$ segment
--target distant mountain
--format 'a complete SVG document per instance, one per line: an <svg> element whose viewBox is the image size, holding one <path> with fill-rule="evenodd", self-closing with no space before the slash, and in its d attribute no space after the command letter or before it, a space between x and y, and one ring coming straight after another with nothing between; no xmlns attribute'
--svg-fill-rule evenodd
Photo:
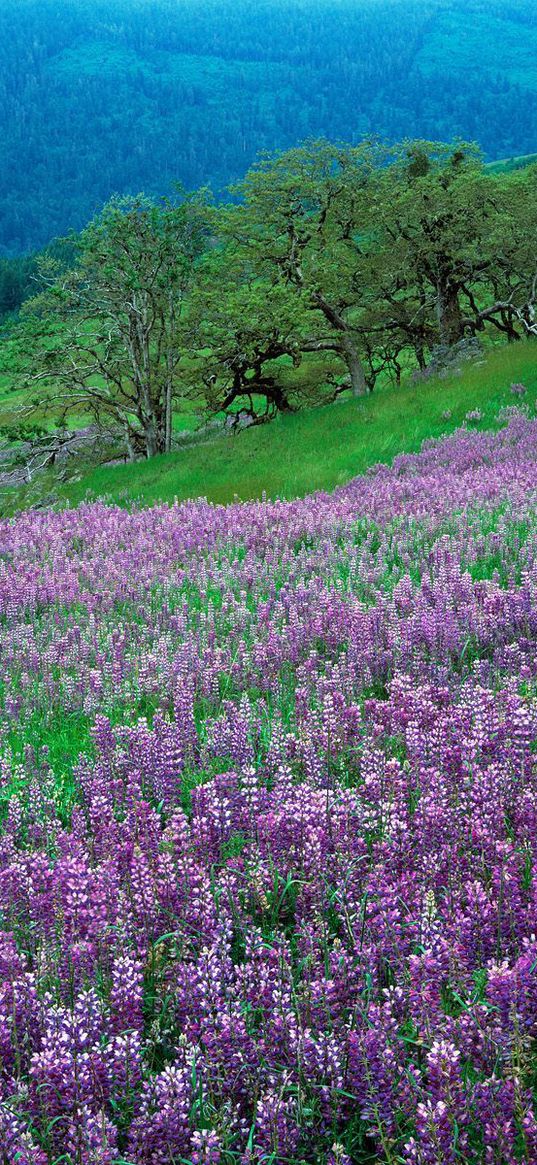
<svg viewBox="0 0 537 1165"><path fill-rule="evenodd" d="M358 141L363 136L477 139L491 160L529 153L537 149L537 12L526 0L207 0L0 0L0 254L15 254L40 247L53 236L81 226L112 192L165 192L177 178L189 188L210 183L217 192L244 173L259 151L287 147L311 135Z"/></svg>

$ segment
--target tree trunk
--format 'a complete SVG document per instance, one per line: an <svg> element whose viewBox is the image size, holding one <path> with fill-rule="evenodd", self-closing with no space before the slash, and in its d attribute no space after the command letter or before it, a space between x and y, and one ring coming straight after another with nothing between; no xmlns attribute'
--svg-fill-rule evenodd
<svg viewBox="0 0 537 1165"><path fill-rule="evenodd" d="M347 367L350 379L351 391L355 397L361 397L371 391L368 385L362 363L350 334L346 332L342 334L340 349L341 355Z"/></svg>
<svg viewBox="0 0 537 1165"><path fill-rule="evenodd" d="M125 427L125 441L127 452L128 459L132 464L135 460L135 453L128 428L129 427Z"/></svg>
<svg viewBox="0 0 537 1165"><path fill-rule="evenodd" d="M281 386L276 383L271 377L266 384L266 391L267 399L272 401L279 412L288 413L293 412L294 410ZM261 391L262 389L262 381L261 383Z"/></svg>
<svg viewBox="0 0 537 1165"><path fill-rule="evenodd" d="M168 454L171 450L172 436L172 389L171 380L167 381L165 393L165 422L164 445L164 452Z"/></svg>
<svg viewBox="0 0 537 1165"><path fill-rule="evenodd" d="M423 372L426 367L426 362L425 355L424 346L421 341L415 342L414 350L419 369Z"/></svg>
<svg viewBox="0 0 537 1165"><path fill-rule="evenodd" d="M168 454L171 450L172 436L172 408L174 361L176 345L176 314L173 290L170 288L168 296L168 310L169 324L167 334L167 375L165 391L165 417L164 452ZM162 330L165 331L165 321L161 318Z"/></svg>
<svg viewBox="0 0 537 1165"><path fill-rule="evenodd" d="M365 373L360 357L345 319L338 310L332 307L320 292L314 292L313 297L314 303L321 311L327 320L340 336L337 349L346 365L350 376L351 388L354 396L359 397L366 395L369 390Z"/></svg>
<svg viewBox="0 0 537 1165"><path fill-rule="evenodd" d="M520 339L520 335L516 330L513 324L511 316L506 311L502 311L500 314L503 328L507 336L508 343L516 342Z"/></svg>
<svg viewBox="0 0 537 1165"><path fill-rule="evenodd" d="M454 289L449 280L439 280L437 287L437 314L440 339L440 343L450 348L462 339L464 334L463 321L459 300L458 290Z"/></svg>
<svg viewBox="0 0 537 1165"><path fill-rule="evenodd" d="M157 429L153 417L144 424L143 432L146 458L150 459L157 454L162 451L159 447Z"/></svg>

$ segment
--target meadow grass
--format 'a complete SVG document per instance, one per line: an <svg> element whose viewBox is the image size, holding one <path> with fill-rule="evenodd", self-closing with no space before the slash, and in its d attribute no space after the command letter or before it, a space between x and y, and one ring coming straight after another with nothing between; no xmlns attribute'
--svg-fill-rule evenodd
<svg viewBox="0 0 537 1165"><path fill-rule="evenodd" d="M397 453L417 451L424 440L449 432L463 424L467 413L479 409L483 419L470 422L474 428L494 428L500 408L521 402L511 393L510 383L523 383L528 391L522 399L532 413L537 399L537 346L531 342L494 348L486 358L465 368L461 375L406 383L398 388L386 386L363 400L342 399L338 403L276 418L271 424L243 431L232 437L219 437L146 462L129 465L97 468L60 490L60 497L75 505L90 495L122 504L137 501L145 505L202 496L217 504L263 496L289 498L302 496L314 490L333 490L377 462L389 462Z"/></svg>
<svg viewBox="0 0 537 1165"><path fill-rule="evenodd" d="M515 156L488 163L487 167L491 173L511 173L517 170L523 169L529 166L537 164L537 153Z"/></svg>

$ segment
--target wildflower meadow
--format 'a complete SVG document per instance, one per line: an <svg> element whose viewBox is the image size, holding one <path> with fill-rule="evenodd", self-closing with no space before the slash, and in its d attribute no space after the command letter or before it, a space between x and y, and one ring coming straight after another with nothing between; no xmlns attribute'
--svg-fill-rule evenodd
<svg viewBox="0 0 537 1165"><path fill-rule="evenodd" d="M217 507L202 501L129 510L95 501L70 510L23 512L0 523L1 762L0 925L0 1160L3 1165L368 1165L537 1162L537 752L537 423L513 403L496 433L466 428L373 470L330 495Z"/></svg>

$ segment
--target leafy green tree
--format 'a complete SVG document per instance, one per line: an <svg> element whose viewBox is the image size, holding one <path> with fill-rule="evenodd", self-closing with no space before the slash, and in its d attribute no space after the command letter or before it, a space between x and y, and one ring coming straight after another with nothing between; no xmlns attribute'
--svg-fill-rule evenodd
<svg viewBox="0 0 537 1165"><path fill-rule="evenodd" d="M357 302L366 291L360 276L362 261L362 235L368 220L368 204L378 151L367 144L355 149L320 141L262 160L234 190L243 201L221 215L221 230L239 247L255 273L269 284L292 288L309 316L309 328L301 343L302 351L335 352L346 368L353 393L359 397L369 390L354 318Z"/></svg>
<svg viewBox="0 0 537 1165"><path fill-rule="evenodd" d="M60 323L51 337L48 325L34 351L35 371L30 383L40 386L45 398L64 401L65 410L90 413L98 425L114 425L122 434L131 458L141 451L147 458L171 448L173 401L182 392L182 367L185 351L185 303L194 278L197 261L206 244L208 223L204 194L183 199L177 206L168 203L158 206L143 196L113 200L79 237L77 266L61 275L56 261L45 257L39 273L46 289L26 306L26 312L47 321L54 315Z"/></svg>
<svg viewBox="0 0 537 1165"><path fill-rule="evenodd" d="M254 422L335 396L349 386L357 397L372 389L381 374L399 383L404 370L414 364L424 370L439 346L451 357L460 341L494 328L511 340L536 333L537 263L537 166L512 175L490 173L474 147L410 141L389 149L368 142L356 147L319 141L261 161L235 190L241 201L213 208L203 191L174 204L157 205L143 197L113 200L76 241L76 255L60 250L43 255L37 267L43 290L25 309L27 347L35 364L29 381L42 389L36 403L92 416L98 425L121 433L131 457L170 450L173 409L186 398L204 406L209 415L246 413Z"/></svg>
<svg viewBox="0 0 537 1165"><path fill-rule="evenodd" d="M304 361L303 347L308 341L310 324L309 313L292 286L283 282L271 282L257 273L241 249L228 241L214 248L200 265L189 305L189 321L194 350L191 355L192 387L203 395L209 413L228 412L246 414L254 423L268 419L277 412L290 412L305 404L329 398L335 386L318 385L313 377L297 377L293 375Z"/></svg>
<svg viewBox="0 0 537 1165"><path fill-rule="evenodd" d="M490 323L511 341L524 336L537 337L537 164L510 175L500 175L495 178L497 212L494 219L491 249L494 257L490 270L490 292L484 305L476 304L475 297L469 295L471 314L466 322L470 330L481 331Z"/></svg>
<svg viewBox="0 0 537 1165"><path fill-rule="evenodd" d="M465 334L481 330L486 320L495 323L500 313L499 299L506 275L513 276L515 252L519 266L530 259L521 255L521 235L528 230L529 200L521 214L522 198L514 199L515 187L511 180L488 173L475 146L456 147L416 141L397 148L380 175L374 208L378 241L378 299L385 304L386 316L395 328L405 330L417 349L434 340L447 348L461 341Z"/></svg>
<svg viewBox="0 0 537 1165"><path fill-rule="evenodd" d="M204 313L199 322L199 343L203 346L194 365L195 374L203 391L206 404L210 412L247 411L252 419L268 418L278 411L293 411L294 406L280 378L278 362L284 357L299 360L296 303L280 288L247 285L227 286L222 281L198 303Z"/></svg>

